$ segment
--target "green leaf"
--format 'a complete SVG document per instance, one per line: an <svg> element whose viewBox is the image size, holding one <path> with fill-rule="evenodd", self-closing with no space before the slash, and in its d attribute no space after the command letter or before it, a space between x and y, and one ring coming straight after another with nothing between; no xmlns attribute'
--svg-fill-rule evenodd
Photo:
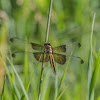
<svg viewBox="0 0 100 100"><path fill-rule="evenodd" d="M72 53L71 54L70 56L67 64L63 75L60 82L59 87L59 91L63 82L67 71L68 65L69 65Z"/></svg>
<svg viewBox="0 0 100 100"><path fill-rule="evenodd" d="M33 77L34 73L33 73L25 89L26 89L26 92L28 92L29 87ZM23 100L25 96L25 94L22 94L21 99L19 100Z"/></svg>
<svg viewBox="0 0 100 100"><path fill-rule="evenodd" d="M59 100L64 93L65 91L68 87L67 85L65 88L58 97L57 100Z"/></svg>
<svg viewBox="0 0 100 100"><path fill-rule="evenodd" d="M26 98L28 99L26 100L29 100L28 96L26 92L23 84L16 70L8 57L7 58L7 59L11 65L12 68L17 77L22 89L24 93Z"/></svg>
<svg viewBox="0 0 100 100"><path fill-rule="evenodd" d="M90 92L89 98L91 98L92 93L95 86L98 73L100 65L100 50L99 52L96 60L95 67L94 71L92 75L91 83L89 92Z"/></svg>

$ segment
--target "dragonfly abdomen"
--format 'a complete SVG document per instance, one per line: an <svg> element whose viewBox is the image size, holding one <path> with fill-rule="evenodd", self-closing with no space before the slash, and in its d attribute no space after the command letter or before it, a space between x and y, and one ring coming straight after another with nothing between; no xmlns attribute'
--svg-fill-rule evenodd
<svg viewBox="0 0 100 100"><path fill-rule="evenodd" d="M50 54L50 63L54 73L56 76L56 69L53 56L54 55Z"/></svg>

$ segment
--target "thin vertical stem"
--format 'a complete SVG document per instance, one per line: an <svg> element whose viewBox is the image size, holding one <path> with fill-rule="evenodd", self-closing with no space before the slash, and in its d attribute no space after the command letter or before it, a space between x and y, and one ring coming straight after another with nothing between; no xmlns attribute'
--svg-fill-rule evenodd
<svg viewBox="0 0 100 100"><path fill-rule="evenodd" d="M48 36L49 32L50 20L52 7L53 0L50 0L49 15L48 13L47 27L46 31L45 42L49 41L48 40ZM43 78L43 74L44 66L44 62L45 61L43 59L42 65L41 73L40 80L39 91L38 100L42 99L41 98L41 90ZM44 59L44 53L43 55L43 58ZM45 54L45 49L44 52Z"/></svg>
<svg viewBox="0 0 100 100"><path fill-rule="evenodd" d="M39 92L38 99L40 100L41 98L41 90L43 78L43 74L44 66L44 62L42 62L42 67L41 72L40 81ZM44 59L44 54L43 57Z"/></svg>
<svg viewBox="0 0 100 100"><path fill-rule="evenodd" d="M90 78L89 85L90 83L89 92L89 100L93 100L94 96L94 89L93 92L90 91L91 87L92 75L92 67L93 63L93 59L92 55L93 57L92 52L92 45L93 35L94 25L96 13L94 13L92 25L91 38L91 46L90 59L91 66L90 67L90 74L89 72L90 76ZM92 95L92 99L91 97Z"/></svg>
<svg viewBox="0 0 100 100"><path fill-rule="evenodd" d="M96 13L94 13L92 25L91 36L91 44L90 57L89 63L88 76L88 91L87 100L90 100L91 95L90 92L91 81L92 75L92 65L93 61L91 60L93 60L92 55L92 42L93 32L95 19Z"/></svg>
<svg viewBox="0 0 100 100"><path fill-rule="evenodd" d="M45 41L46 43L48 40L48 36L49 32L50 20L52 7L53 0L50 0L50 4L48 17L47 24L46 34Z"/></svg>

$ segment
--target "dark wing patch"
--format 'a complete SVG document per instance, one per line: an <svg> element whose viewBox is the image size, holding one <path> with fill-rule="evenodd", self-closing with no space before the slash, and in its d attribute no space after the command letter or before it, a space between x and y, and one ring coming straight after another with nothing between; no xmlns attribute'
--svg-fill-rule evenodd
<svg viewBox="0 0 100 100"><path fill-rule="evenodd" d="M54 46L53 51L58 52L66 52L66 45L60 45L62 46L55 47Z"/></svg>
<svg viewBox="0 0 100 100"><path fill-rule="evenodd" d="M43 50L44 48L44 46L34 43L31 43L32 48L35 50Z"/></svg>
<svg viewBox="0 0 100 100"><path fill-rule="evenodd" d="M59 53L55 53L53 54L54 58L55 62L56 62L63 65L64 63L65 65L66 59L66 55L58 54Z"/></svg>
<svg viewBox="0 0 100 100"><path fill-rule="evenodd" d="M49 54L47 53L39 52L35 52L33 53L36 60L40 62L44 62L42 61L47 62L49 61ZM44 55L44 61L43 58L43 53Z"/></svg>

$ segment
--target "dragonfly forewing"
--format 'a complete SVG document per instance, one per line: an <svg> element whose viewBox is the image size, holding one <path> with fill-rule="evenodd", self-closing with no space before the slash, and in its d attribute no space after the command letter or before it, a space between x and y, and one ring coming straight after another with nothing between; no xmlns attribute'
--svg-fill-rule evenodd
<svg viewBox="0 0 100 100"><path fill-rule="evenodd" d="M65 52L68 53L70 52L68 51L71 51L75 46L80 48L81 46L82 45L78 42L77 41L73 42L69 44L58 46L53 48L53 51L57 53L59 53L64 52L65 54Z"/></svg>
<svg viewBox="0 0 100 100"><path fill-rule="evenodd" d="M28 50L28 51L37 50L43 50L44 48L44 46L34 43L27 41L23 39L21 39L17 37L12 37L14 38L10 38L10 41L14 47L17 46L17 48L21 49L22 51L22 48L24 52L25 46L27 46Z"/></svg>
<svg viewBox="0 0 100 100"><path fill-rule="evenodd" d="M66 52L66 45L63 45L53 48L53 51L56 52Z"/></svg>

